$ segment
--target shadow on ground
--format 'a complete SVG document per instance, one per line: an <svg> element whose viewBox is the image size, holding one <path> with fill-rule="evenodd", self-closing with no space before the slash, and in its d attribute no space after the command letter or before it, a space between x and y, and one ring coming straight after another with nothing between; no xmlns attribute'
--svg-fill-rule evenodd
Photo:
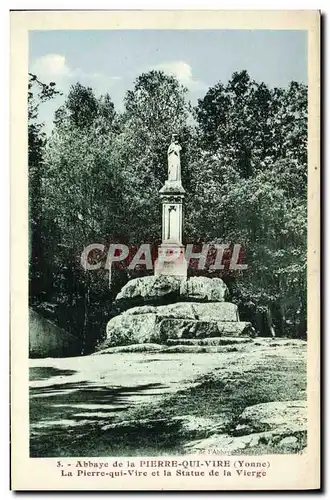
<svg viewBox="0 0 330 500"><path fill-rule="evenodd" d="M74 370L65 370L52 367L31 367L29 370L29 377L30 381L39 380L45 380L55 376L69 376L74 374L77 372Z"/></svg>
<svg viewBox="0 0 330 500"><path fill-rule="evenodd" d="M49 367L32 367L31 372L32 386L30 390L30 456L35 457L53 457L134 456L185 455L187 442L197 439L204 439L218 433L231 435L239 417L246 407L269 402L302 400L306 399L306 381L305 344L297 345L246 347L246 353L237 354L221 354L212 368L205 362L209 359L206 354L203 362L208 370L203 374L185 366L184 374L191 377L189 385L179 383L175 372L166 378L167 372L153 367L158 358L150 357L148 363L143 359L134 365L130 354L126 365L126 355L121 355L119 366L125 366L125 378L120 377L120 371L107 372L107 358L103 359L104 380L99 371L85 371L90 380L79 380L79 371ZM240 454L292 453L292 448L285 449L268 446L240 450ZM181 363L185 358L193 365L192 357L180 353L174 366L181 370ZM144 383L127 387L138 373ZM305 445L305 440L299 440L296 452L300 452ZM146 366L144 372L137 371L140 365ZM79 365L80 375L83 365ZM172 383L172 391L168 390Z"/></svg>
<svg viewBox="0 0 330 500"><path fill-rule="evenodd" d="M44 387L30 387L30 457L49 456L93 456L138 455L140 450L150 449L150 453L173 452L174 448L178 448L179 442L175 438L178 423L169 423L165 421L135 422L127 425L120 419L121 424L111 429L107 428L111 422L116 422L115 415L129 410L134 404L133 400L138 396L141 404L144 396L153 396L157 394L152 390L163 388L162 384L148 384L131 387L107 387L86 382L68 382L55 384ZM76 371L62 370L49 367L32 369L32 380L43 380L53 376L64 376L73 375Z"/></svg>

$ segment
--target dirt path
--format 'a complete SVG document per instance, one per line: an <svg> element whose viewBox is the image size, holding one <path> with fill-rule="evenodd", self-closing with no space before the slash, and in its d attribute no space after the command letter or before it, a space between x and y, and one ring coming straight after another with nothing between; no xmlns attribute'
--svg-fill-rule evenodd
<svg viewBox="0 0 330 500"><path fill-rule="evenodd" d="M267 367L274 366L274 381L284 374L288 384L286 391L291 397L295 395L297 380L295 371L304 364L306 344L298 341L282 341L272 342L264 339L245 346L241 352L221 353L127 353L57 359L51 358L30 360L30 379L31 455L36 456L77 455L84 452L92 456L102 456L102 452L109 455L127 447L132 451L137 433L141 442L138 447L146 453L168 452L168 447L175 449L180 445L174 437L178 423L173 421L173 426L169 426L171 407L175 408L175 417L186 412L202 415L209 402L207 393L202 392L190 397L192 388L199 386L209 374L215 375L219 381L219 389L232 381L233 399L238 387L244 385L244 379L254 373L257 379ZM213 379L211 396L216 403L208 410L218 413L219 392ZM166 407L164 415L158 415L161 404L172 398L172 403ZM139 412L144 416L139 425L127 425L127 421L135 421ZM179 403L185 396L187 400L183 406ZM109 424L114 426L110 433Z"/></svg>

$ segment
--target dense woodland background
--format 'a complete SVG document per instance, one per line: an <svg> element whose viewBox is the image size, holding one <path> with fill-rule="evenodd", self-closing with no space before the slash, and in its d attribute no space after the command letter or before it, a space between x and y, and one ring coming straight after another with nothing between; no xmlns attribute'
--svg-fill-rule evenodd
<svg viewBox="0 0 330 500"><path fill-rule="evenodd" d="M184 243L240 243L244 249L244 261L249 266L247 271L223 272L222 277L230 289L232 301L238 304L242 320L250 320L260 335L306 337L307 181L307 87L294 81L286 88L270 88L251 79L245 70L234 74L226 85L220 82L209 89L194 108L189 101L187 90L175 78L158 71L150 71L137 78L133 89L126 93L123 112L117 112L109 94L97 98L93 90L78 83L72 86L63 106L56 111L52 134L48 138L38 117L40 106L60 92L55 83L40 82L37 76L30 74L28 97L29 107L30 305L77 337L83 355L90 353L105 334L106 322L116 313L111 302L120 289L131 278L147 274L143 268L131 272L126 269L84 271L80 263L80 256L85 246L95 242L106 244L117 242L138 246L142 243L159 243L161 234L161 208L158 192L167 177L167 150L172 132L178 133L182 149L181 159L183 184L186 189Z"/></svg>

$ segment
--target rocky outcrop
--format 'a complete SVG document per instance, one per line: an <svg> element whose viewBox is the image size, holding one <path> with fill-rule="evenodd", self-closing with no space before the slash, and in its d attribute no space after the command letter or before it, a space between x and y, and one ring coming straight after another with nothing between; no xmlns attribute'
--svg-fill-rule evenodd
<svg viewBox="0 0 330 500"><path fill-rule="evenodd" d="M179 422L180 426L179 433L183 436L189 438L194 438L198 439L200 436L204 436L208 433L212 434L222 432L226 427L227 422L218 417L220 415L212 415L209 417L198 417L194 415L185 415L181 416L175 417L171 420L174 422Z"/></svg>
<svg viewBox="0 0 330 500"><path fill-rule="evenodd" d="M158 275L133 279L126 284L116 298L115 305L121 313L110 320L107 326L107 338L96 350L103 351L113 347L140 344L167 344L168 340L193 339L205 339L223 337L254 337L255 333L250 323L240 322L237 305L226 301L229 290L221 278L171 276L169 275ZM182 349L187 351L202 352L207 348L216 352L215 347L222 345L218 344L182 345ZM178 344L172 344L172 349L179 349Z"/></svg>
<svg viewBox="0 0 330 500"><path fill-rule="evenodd" d="M193 303L178 303L165 306L143 306L133 308L111 319L107 326L107 340L100 345L99 350L114 346L145 343L158 343L165 344L170 339L198 339L214 337L238 337L243 336L250 337L254 335L250 323L240 322L236 305L224 302L220 303Z"/></svg>
<svg viewBox="0 0 330 500"><path fill-rule="evenodd" d="M277 449L278 452L296 452L302 448L302 443L305 443L307 430L299 432L294 435L287 436L287 432L284 429L271 432L256 433L242 436L234 436L227 434L214 434L208 438L201 440L188 443L185 448L188 453L206 453L210 454L215 453L218 455L243 454L249 454L250 449L262 446L272 449Z"/></svg>
<svg viewBox="0 0 330 500"><path fill-rule="evenodd" d="M78 339L39 314L32 309L29 309L29 356L32 358L55 357L77 356L80 352L80 343Z"/></svg>
<svg viewBox="0 0 330 500"><path fill-rule="evenodd" d="M289 424L291 430L303 430L307 428L307 405L306 401L299 401L272 402L260 404L252 406L246 408L240 416L237 424L233 432L236 435L241 435L259 432L270 431L275 429L279 430L280 429L287 430Z"/></svg>
<svg viewBox="0 0 330 500"><path fill-rule="evenodd" d="M218 278L197 277L185 278L174 276L161 276L148 276L131 280L124 286L116 298L116 304L122 310L137 306L149 304L159 305L185 301L204 302L224 302L228 296L228 289L222 279Z"/></svg>
<svg viewBox="0 0 330 500"><path fill-rule="evenodd" d="M253 448L261 445L276 448L280 451L294 452L301 449L306 440L307 430L307 403L304 399L296 401L279 401L259 404L246 408L238 418L237 423L232 432L225 434L216 433L205 439L187 443L186 448L191 452L205 452L209 453L216 449L218 454L227 454L236 453L246 449Z"/></svg>

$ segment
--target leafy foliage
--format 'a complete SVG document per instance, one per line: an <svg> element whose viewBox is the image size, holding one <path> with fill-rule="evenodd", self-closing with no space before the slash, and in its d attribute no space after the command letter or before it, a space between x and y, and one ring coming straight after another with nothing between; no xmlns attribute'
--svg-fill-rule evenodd
<svg viewBox="0 0 330 500"><path fill-rule="evenodd" d="M276 331L283 334L290 329L292 335L304 335L306 330L306 306L307 176L307 91L305 87L293 81L287 90L279 89L270 90L264 85L252 81L244 71L235 75L225 88L221 83L209 90L204 99L200 100L196 109L203 148L203 162L206 167L206 178L200 179L197 173L195 183L199 201L193 217L198 217L198 208L203 209L198 221L209 220L206 237L210 240L219 238L223 241L241 243L245 248L249 271L233 282L233 291L242 310L252 303L254 309L266 313L269 324L274 324L271 316L275 316ZM206 214L212 206L212 216ZM256 323L259 332L262 327Z"/></svg>
<svg viewBox="0 0 330 500"><path fill-rule="evenodd" d="M42 200L41 191L41 181L45 167L44 162L44 154L47 141L46 133L44 131L44 124L38 121L39 106L61 93L56 88L54 81L47 84L41 82L36 75L29 73L28 94L28 155L29 189L30 193L29 202L29 214L30 236L29 240L30 266L30 292L41 301L47 273L45 273L46 262L45 247L44 243L48 232L44 230L41 215Z"/></svg>
<svg viewBox="0 0 330 500"><path fill-rule="evenodd" d="M78 83L72 86L64 104L56 113L52 135L47 141L37 120L39 104L56 95L55 84L43 85L33 74L29 94L29 154L31 202L31 234L36 234L40 241L32 238L33 259L39 261L39 268L31 267L31 299L37 303L46 300L60 304L63 312L57 316L59 323L80 338L83 353L91 352L105 330L105 324L112 312L111 303L119 288L134 274L125 268L121 270L85 272L80 265L80 253L88 244L121 242L133 245L159 242L161 231L161 209L158 192L166 177L167 149L172 133L178 133L182 147L182 175L187 194L185 201L185 241L243 244L248 271L224 276L240 309L242 318L252 321L261 334L304 336L306 332L307 134L307 88L294 81L285 89L270 89L265 84L252 81L246 71L234 73L227 85L219 83L212 87L193 109L187 97L187 91L175 78L158 71L150 71L139 76L125 97L123 113L117 113L109 94L97 98L92 90ZM32 84L40 88L37 96L32 91Z"/></svg>

